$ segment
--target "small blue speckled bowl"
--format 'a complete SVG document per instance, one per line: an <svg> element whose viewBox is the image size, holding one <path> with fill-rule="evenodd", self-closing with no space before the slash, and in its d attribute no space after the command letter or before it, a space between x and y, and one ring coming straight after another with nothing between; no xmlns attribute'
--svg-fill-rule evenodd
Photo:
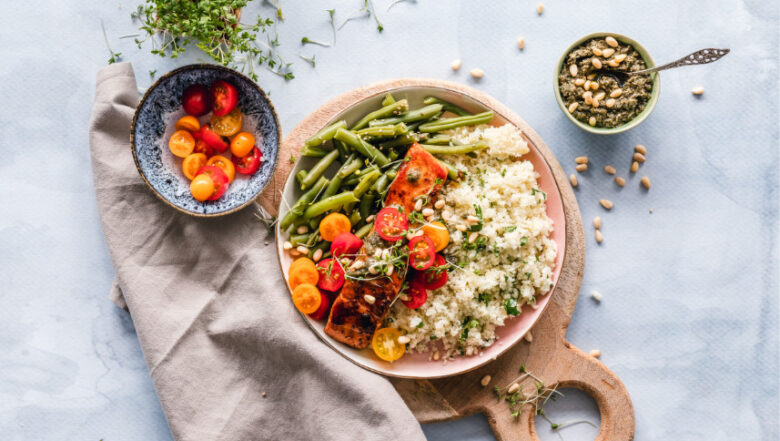
<svg viewBox="0 0 780 441"><path fill-rule="evenodd" d="M274 107L261 88L249 78L233 70L218 65L196 64L182 67L160 77L146 92L140 102L132 122L131 133L131 146L136 165L142 178L159 198L175 209L198 217L212 217L232 213L252 203L270 181L277 164L281 129ZM254 134L257 146L262 152L263 162L259 170L252 176L237 175L224 195L215 201L199 202L191 196L189 188L190 182L183 173L181 167L182 159L172 155L168 147L168 139L175 130L174 123L185 114L181 105L181 96L184 89L193 84L202 84L209 87L215 80L227 80L237 88L239 96L238 107L243 115L243 130ZM209 114L200 118L202 124L208 121Z"/></svg>

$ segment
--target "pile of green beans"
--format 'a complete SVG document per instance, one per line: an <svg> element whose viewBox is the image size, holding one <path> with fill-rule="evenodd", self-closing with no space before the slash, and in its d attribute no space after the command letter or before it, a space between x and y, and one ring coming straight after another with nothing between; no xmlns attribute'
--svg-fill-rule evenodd
<svg viewBox="0 0 780 441"><path fill-rule="evenodd" d="M423 102L424 106L412 109L406 99L397 100L389 93L383 97L380 108L367 114L350 127L346 120L340 120L324 128L305 141L300 153L303 157L320 158L310 169L296 172L295 181L303 193L280 220L282 230L294 229L289 239L294 245L327 251L317 231L320 219L330 212L343 212L350 220L355 234L362 238L371 231L372 223L365 220L378 210L390 185L397 174L407 149L412 143L419 143L429 152L435 155L466 154L486 148L487 144L482 141L466 145L457 144L450 136L441 132L459 127L489 123L493 117L492 111L474 114L436 97L427 97ZM458 171L448 163L440 161L448 168L448 179L459 180Z"/></svg>

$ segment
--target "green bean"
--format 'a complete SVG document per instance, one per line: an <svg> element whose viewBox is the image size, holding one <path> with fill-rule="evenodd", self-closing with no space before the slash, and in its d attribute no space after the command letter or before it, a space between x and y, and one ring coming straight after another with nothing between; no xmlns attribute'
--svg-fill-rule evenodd
<svg viewBox="0 0 780 441"><path fill-rule="evenodd" d="M299 184L300 185L307 174L307 171L305 170L300 170L300 171L296 173L295 177L297 181Z"/></svg>
<svg viewBox="0 0 780 441"><path fill-rule="evenodd" d="M388 158L374 146L364 141L357 135L349 131L340 128L336 133L335 138L346 143L348 145L354 149L359 153L377 163L378 165L383 166L390 162Z"/></svg>
<svg viewBox="0 0 780 441"><path fill-rule="evenodd" d="M350 130L358 130L367 126L370 121L395 115L408 111L408 101L404 99L399 101L389 104L377 110L366 115L353 126Z"/></svg>
<svg viewBox="0 0 780 441"><path fill-rule="evenodd" d="M306 233L308 234L292 235L290 237L290 241L294 247L295 246L306 244L309 239L310 239L311 233Z"/></svg>
<svg viewBox="0 0 780 441"><path fill-rule="evenodd" d="M306 157L311 157L320 158L325 156L329 151L319 147L312 147L304 146L301 150L301 156Z"/></svg>
<svg viewBox="0 0 780 441"><path fill-rule="evenodd" d="M394 125L368 127L354 132L362 137L367 136L374 138L387 138L401 135L408 132L408 127L403 123L399 123Z"/></svg>
<svg viewBox="0 0 780 441"><path fill-rule="evenodd" d="M339 152L339 159L343 162L341 163L345 163L349 155L350 154L349 149L343 142L336 140L334 140L334 144L336 148Z"/></svg>
<svg viewBox="0 0 780 441"><path fill-rule="evenodd" d="M432 137L431 137L425 141L426 144L437 145L445 145L456 144L451 136L445 135L437 135Z"/></svg>
<svg viewBox="0 0 780 441"><path fill-rule="evenodd" d="M306 241L305 245L309 247L316 245L320 238L320 234L318 230L319 220L318 218L313 218L310 222L310 227L313 231L310 235L309 239ZM312 226L313 221L317 222Z"/></svg>
<svg viewBox="0 0 780 441"><path fill-rule="evenodd" d="M288 228L296 219L304 214L306 207L312 203L318 197L320 192L329 181L325 177L320 177L314 185L309 190L299 197L299 198L291 208L285 215L280 222L280 228L284 230Z"/></svg>
<svg viewBox="0 0 780 441"><path fill-rule="evenodd" d="M311 168L306 176L301 183L301 189L304 190L314 184L324 173L336 159L339 151L333 150L325 156L316 164Z"/></svg>
<svg viewBox="0 0 780 441"><path fill-rule="evenodd" d="M370 192L362 196L359 206L359 211L361 219L365 219L371 214L371 210L373 206L375 200L376 194L372 192Z"/></svg>
<svg viewBox="0 0 780 441"><path fill-rule="evenodd" d="M376 180L372 186L371 190L376 193L379 194L383 193L385 189L389 184L392 179L386 174L384 174Z"/></svg>
<svg viewBox="0 0 780 441"><path fill-rule="evenodd" d="M472 114L469 112L453 104L443 100L433 97L426 97L423 102L423 103L427 105L434 104L442 104L444 110L456 114L460 116L467 116Z"/></svg>
<svg viewBox="0 0 780 441"><path fill-rule="evenodd" d="M305 146L314 147L321 145L327 141L333 138L334 134L338 129L347 127L346 121L342 120L324 128L318 132L313 136L305 141L304 144Z"/></svg>
<svg viewBox="0 0 780 441"><path fill-rule="evenodd" d="M396 147L407 146L417 142L423 141L423 138L427 139L427 134L422 134L409 132L405 134L394 139L383 142L379 144L379 147L384 150L388 150Z"/></svg>
<svg viewBox="0 0 780 441"><path fill-rule="evenodd" d="M371 166L359 171L360 172L355 173L355 176L362 177L374 171L379 171L379 167L375 165Z"/></svg>
<svg viewBox="0 0 780 441"><path fill-rule="evenodd" d="M312 253L319 249L323 251L323 258L327 257L326 256L326 253L328 253L330 248L331 242L328 242L323 240L316 243L311 251L312 251Z"/></svg>
<svg viewBox="0 0 780 441"><path fill-rule="evenodd" d="M378 126L393 125L400 123L411 123L417 121L428 119L440 113L443 107L441 104L435 104L427 106L407 112L396 117L393 117L378 119L371 121L370 126L374 127Z"/></svg>
<svg viewBox="0 0 780 441"><path fill-rule="evenodd" d="M459 178L459 173L455 167L448 163L439 159L439 162L443 165L448 169L448 178L452 180L458 180Z"/></svg>
<svg viewBox="0 0 780 441"><path fill-rule="evenodd" d="M397 150L393 149L387 154L389 160L394 161L399 157L399 153Z"/></svg>
<svg viewBox="0 0 780 441"><path fill-rule="evenodd" d="M353 187L359 183L360 181L360 177L354 175L352 176L342 182L342 186L345 187Z"/></svg>
<svg viewBox="0 0 780 441"><path fill-rule="evenodd" d="M425 150L432 154L463 154L483 149L489 146L483 140L476 143L465 145L455 145L451 146L447 145L439 145L421 144Z"/></svg>
<svg viewBox="0 0 780 441"><path fill-rule="evenodd" d="M441 119L440 120L424 124L419 127L420 131L429 133L452 129L463 126L474 125L490 122L493 117L493 112L489 111L469 116L457 117L453 118Z"/></svg>
<svg viewBox="0 0 780 441"><path fill-rule="evenodd" d="M363 162L353 153L342 166L337 173L338 177L344 178L348 177L360 168Z"/></svg>
<svg viewBox="0 0 780 441"><path fill-rule="evenodd" d="M374 182L378 179L381 174L378 170L372 170L371 172L362 177L360 181L353 190L353 193L356 198L361 198L370 189ZM355 204L353 203L348 203L344 205L345 212L350 213L353 209Z"/></svg>
<svg viewBox="0 0 780 441"><path fill-rule="evenodd" d="M366 236L371 230L373 226L373 222L369 223L367 223L354 233L357 237L362 238Z"/></svg>
<svg viewBox="0 0 780 441"><path fill-rule="evenodd" d="M386 106L387 106L396 102L395 98L388 92L385 96L381 104L383 107Z"/></svg>
<svg viewBox="0 0 780 441"><path fill-rule="evenodd" d="M350 213L349 214L349 218L351 225L355 225L359 223L361 219L361 216L359 210L355 210ZM348 205L349 204L345 205L345 211L349 212L348 211L347 209Z"/></svg>
<svg viewBox="0 0 780 441"><path fill-rule="evenodd" d="M357 202L360 200L354 196L353 192L347 191L321 200L313 204L306 209L303 215L306 219L310 219L331 210L335 210L350 202Z"/></svg>

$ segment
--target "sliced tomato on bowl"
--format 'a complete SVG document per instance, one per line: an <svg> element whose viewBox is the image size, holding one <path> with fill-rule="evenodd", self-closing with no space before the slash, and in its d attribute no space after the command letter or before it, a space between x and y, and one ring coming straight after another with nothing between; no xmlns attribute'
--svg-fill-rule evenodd
<svg viewBox="0 0 780 441"><path fill-rule="evenodd" d="M262 154L258 148L254 146L250 153L243 157L238 157L234 156L231 158L237 172L246 175L252 175L259 169L262 162Z"/></svg>
<svg viewBox="0 0 780 441"><path fill-rule="evenodd" d="M345 279L345 273L341 264L336 259L330 258L319 261L316 266L320 274L320 277L318 283L318 287L323 290L334 292L340 290L344 283Z"/></svg>
<svg viewBox="0 0 780 441"><path fill-rule="evenodd" d="M353 255L357 253L363 245L363 241L355 235L349 232L343 232L336 237L331 244L331 253L334 257L338 258L344 255Z"/></svg>
<svg viewBox="0 0 780 441"><path fill-rule="evenodd" d="M195 84L185 89L182 95L182 105L186 113L197 117L204 115L210 111L211 111L211 95L206 87L201 84Z"/></svg>
<svg viewBox="0 0 780 441"><path fill-rule="evenodd" d="M424 271L416 271L412 279L426 289L433 290L440 288L446 284L448 280L447 266L448 265L445 259L439 253L435 257L433 265Z"/></svg>
<svg viewBox="0 0 780 441"><path fill-rule="evenodd" d="M410 250L409 261L412 268L421 271L428 269L433 265L436 255L434 242L427 236L423 235L421 236L417 236L411 239L408 245Z"/></svg>
<svg viewBox="0 0 780 441"><path fill-rule="evenodd" d="M197 175L205 174L210 177L214 184L214 189L212 195L207 199L212 201L220 198L226 191L229 185L229 181L228 177L224 171L218 167L213 165L206 165L197 172Z"/></svg>
<svg viewBox="0 0 780 441"><path fill-rule="evenodd" d="M407 289L403 293L403 295L406 295L408 299L402 301L404 305L411 309L416 309L423 305L427 300L427 290L420 284L414 281L411 281Z"/></svg>
<svg viewBox="0 0 780 441"><path fill-rule="evenodd" d="M215 152L213 148L204 142L200 137L200 131L196 132L193 132L193 136L195 139L195 145L193 153L200 153L204 154L208 158L214 156Z"/></svg>
<svg viewBox="0 0 780 441"><path fill-rule="evenodd" d="M210 123L213 130L218 134L222 136L233 136L241 130L243 119L240 109L236 108L227 114L222 116L212 116Z"/></svg>
<svg viewBox="0 0 780 441"><path fill-rule="evenodd" d="M381 209L376 216L375 227L377 234L385 240L393 242L401 239L406 235L408 228L408 219L395 207L386 207Z"/></svg>
<svg viewBox="0 0 780 441"><path fill-rule="evenodd" d="M235 177L235 168L233 162L229 159L224 156L220 155L215 155L207 160L206 165L212 165L217 167L221 169L227 175L229 183L232 183Z"/></svg>
<svg viewBox="0 0 780 441"><path fill-rule="evenodd" d="M220 153L225 152L229 147L229 139L218 134L211 128L210 124L207 123L200 128L199 134L199 138L201 139L208 145Z"/></svg>
<svg viewBox="0 0 780 441"><path fill-rule="evenodd" d="M223 116L231 112L236 107L238 100L238 93L236 87L224 80L217 80L212 84L211 89L212 111L215 116Z"/></svg>

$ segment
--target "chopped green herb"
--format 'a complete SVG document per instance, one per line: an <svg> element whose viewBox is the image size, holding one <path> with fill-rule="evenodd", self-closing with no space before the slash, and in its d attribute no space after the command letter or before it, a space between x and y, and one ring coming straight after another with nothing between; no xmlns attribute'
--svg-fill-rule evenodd
<svg viewBox="0 0 780 441"><path fill-rule="evenodd" d="M518 227L514 225L510 225L510 226L505 227L504 232L506 233L515 231L517 228Z"/></svg>
<svg viewBox="0 0 780 441"><path fill-rule="evenodd" d="M507 314L512 315L519 315L521 312L518 308L517 298L510 298L505 300L504 306L507 313Z"/></svg>

